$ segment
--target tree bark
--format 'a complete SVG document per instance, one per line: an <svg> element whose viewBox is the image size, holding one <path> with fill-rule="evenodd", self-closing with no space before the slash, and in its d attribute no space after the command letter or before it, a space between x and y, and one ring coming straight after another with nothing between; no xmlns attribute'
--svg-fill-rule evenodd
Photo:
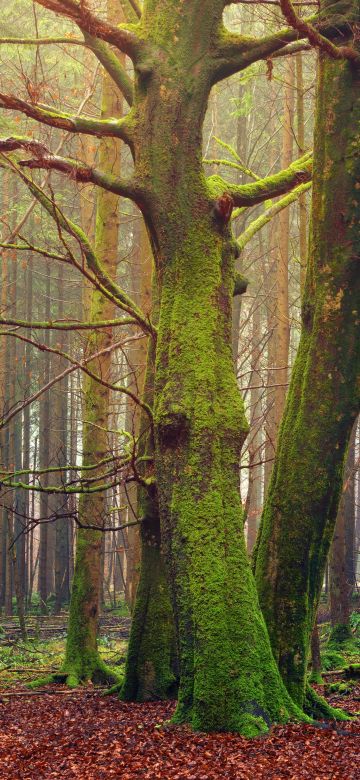
<svg viewBox="0 0 360 780"><path fill-rule="evenodd" d="M339 644L351 638L350 616L351 612L351 599L353 583L348 577L346 562L346 529L349 524L353 526L354 512L354 476L353 472L354 464L355 439L357 423L355 422L350 439L347 455L345 460L344 477L344 484L339 503L334 533L329 558L330 594L331 629L330 642Z"/></svg>
<svg viewBox="0 0 360 780"><path fill-rule="evenodd" d="M206 730L236 730L250 736L266 730L270 721L284 719L296 709L286 694L271 654L268 637L259 607L245 547L239 489L238 465L240 450L248 428L234 372L231 344L232 301L234 284L234 247L227 220L217 218L216 202L205 182L201 164L201 132L209 89L209 75L199 54L208 47L213 26L219 22L220 4L202 6L200 23L194 25L194 7L165 2L145 3L144 23L155 49L171 36L172 57L156 58L156 72L148 60L146 70L136 63L136 128L134 150L136 171L152 184L142 206L155 251L160 304L156 359L154 417L156 473L160 508L162 543L168 571L178 639L181 681L175 720ZM174 27L178 41L173 42ZM161 13L161 27L156 23Z"/></svg>
<svg viewBox="0 0 360 780"><path fill-rule="evenodd" d="M261 606L266 620L275 657L288 690L298 704L303 705L310 638L330 543L334 528L342 477L343 460L353 423L359 408L359 276L357 266L360 247L359 226L356 211L359 207L359 160L354 151L357 146L357 128L360 116L360 72L346 61L333 61L321 55L317 99L313 181L312 232L309 263L302 311L303 327L278 445L275 466L263 515L256 557L256 578Z"/></svg>

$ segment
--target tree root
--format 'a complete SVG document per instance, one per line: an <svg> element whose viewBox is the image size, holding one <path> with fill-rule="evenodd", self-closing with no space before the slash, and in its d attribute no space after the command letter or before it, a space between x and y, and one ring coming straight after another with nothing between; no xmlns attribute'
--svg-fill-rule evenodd
<svg viewBox="0 0 360 780"><path fill-rule="evenodd" d="M28 689L33 689L51 684L64 684L71 688L75 688L81 685L91 682L95 684L108 685L113 685L114 689L122 686L122 681L118 675L100 659L92 669L77 670L76 667L65 666L57 672L51 674L47 676L38 678L27 684Z"/></svg>
<svg viewBox="0 0 360 780"><path fill-rule="evenodd" d="M338 708L333 707L309 685L307 685L305 699L303 707L305 713L317 720L347 721L351 720L351 716L342 710Z"/></svg>
<svg viewBox="0 0 360 780"><path fill-rule="evenodd" d="M308 679L310 683L314 683L320 685L324 684L322 683L324 682L320 671L316 670L312 670L310 674Z"/></svg>
<svg viewBox="0 0 360 780"><path fill-rule="evenodd" d="M121 681L116 684L115 684L106 690L101 694L104 696L106 696L114 694L121 694L123 686L123 678Z"/></svg>

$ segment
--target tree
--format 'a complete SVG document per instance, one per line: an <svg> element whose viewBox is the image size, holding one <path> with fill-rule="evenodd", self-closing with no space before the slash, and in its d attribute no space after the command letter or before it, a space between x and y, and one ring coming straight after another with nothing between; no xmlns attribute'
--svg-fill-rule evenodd
<svg viewBox="0 0 360 780"><path fill-rule="evenodd" d="M310 178L310 162L307 156L275 176L244 185L231 185L218 176L205 178L202 166L202 126L211 87L220 80L286 47L299 36L292 28L258 40L228 33L222 22L225 0L193 0L181 5L172 0L145 0L139 23L114 26L73 0L39 0L40 4L73 20L133 107L124 119L75 118L2 93L0 100L4 107L19 110L38 121L71 131L121 138L130 147L134 161L134 175L126 180L73 160L56 157L32 140L6 139L1 146L3 152L25 147L29 155L15 169L64 230L75 231L22 171L22 167L55 169L134 200L143 213L154 252L159 300L158 328L108 279L82 236L81 241L90 270L95 268L103 284L156 343L153 420L155 476L160 510L162 543L170 581L180 664L180 689L175 719L205 730L235 730L250 736L266 730L270 722L286 720L290 715L302 715L285 689L273 658L245 548L238 485L238 459L248 427L234 374L231 347L231 318L236 248L229 225L233 206L248 206L282 194ZM119 67L106 44L114 45L131 58L135 75L133 91L126 72ZM155 477L147 475L142 484L151 494Z"/></svg>
<svg viewBox="0 0 360 780"><path fill-rule="evenodd" d="M341 647L346 645L352 637L350 622L351 606L351 599L354 583L353 579L347 565L349 556L352 561L354 550L354 512L355 508L354 477L355 444L357 424L355 421L350 439L344 466L344 483L338 507L336 522L329 558L331 630L330 641L333 646ZM347 541L349 537L351 541L350 550L347 550Z"/></svg>
<svg viewBox="0 0 360 780"><path fill-rule="evenodd" d="M302 307L302 335L293 371L269 493L265 504L255 558L255 572L261 607L267 623L274 655L289 693L301 707L306 697L306 677L310 638L322 585L325 566L335 523L342 481L343 462L352 427L359 408L359 286L358 261L360 245L359 223L356 216L359 205L359 164L357 127L360 115L360 78L358 66L345 57L332 56L320 40L321 48L319 67L314 155L312 221L309 261ZM356 4L350 4L348 19L359 19Z"/></svg>

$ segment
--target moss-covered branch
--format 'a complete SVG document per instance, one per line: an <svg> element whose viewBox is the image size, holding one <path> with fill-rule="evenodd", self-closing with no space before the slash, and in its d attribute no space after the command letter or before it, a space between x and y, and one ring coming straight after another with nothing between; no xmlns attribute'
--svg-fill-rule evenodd
<svg viewBox="0 0 360 780"><path fill-rule="evenodd" d="M24 328L32 330L62 330L67 331L88 330L92 330L136 324L136 321L132 318L116 318L109 320L100 321L96 323L72 320L62 321L28 321L11 318L6 318L0 317L0 325L12 326ZM0 335L2 335L1 330Z"/></svg>
<svg viewBox="0 0 360 780"><path fill-rule="evenodd" d="M37 46L42 45L51 45L68 44L84 46L84 41L80 38L73 38L69 36L41 37L13 37L0 37L0 44L27 45L33 45Z"/></svg>
<svg viewBox="0 0 360 780"><path fill-rule="evenodd" d="M49 251L45 247L41 247L33 245L27 242L23 244L14 243L10 242L0 242L0 247L4 249L19 251L35 252L47 258L57 260L66 263L70 263L71 261L69 257L56 252ZM17 324L7 321L1 324ZM3 167L1 163L0 161L0 167Z"/></svg>
<svg viewBox="0 0 360 780"><path fill-rule="evenodd" d="M85 46L92 50L96 57L119 88L129 105L132 105L133 95L133 86L132 81L114 53L104 42L92 36L84 31L84 39L78 38L72 38L68 36L50 37L6 37L0 38L0 44L6 44L31 46L68 44L80 46Z"/></svg>
<svg viewBox="0 0 360 780"><path fill-rule="evenodd" d="M73 133L84 134L101 137L105 136L116 137L131 145L130 131L126 119L108 119L104 120L90 117L72 115L62 112L51 107L28 102L13 95L10 95L0 92L0 107L12 111L17 111L43 124Z"/></svg>
<svg viewBox="0 0 360 780"><path fill-rule="evenodd" d="M216 198L221 196L225 192L229 194L233 199L234 205L242 207L255 205L268 199L282 195L288 192L299 185L310 181L312 174L312 161L311 154L307 153L296 161L291 164L288 168L252 183L241 185L229 184L222 177L215 175L208 178L208 183L212 196Z"/></svg>
<svg viewBox="0 0 360 780"><path fill-rule="evenodd" d="M268 36L257 38L235 34L221 27L219 32L213 60L213 72L212 81L215 83L231 75L244 69L255 62L266 59L279 52L290 43L305 37L305 33L293 28L281 30ZM351 31L349 14L346 15L346 22L340 3L334 3L331 7L331 17L322 21L320 15L314 15L303 21L310 24L326 39L336 38L342 35L348 36Z"/></svg>
<svg viewBox="0 0 360 780"><path fill-rule="evenodd" d="M311 185L311 181L309 181L292 190L292 191L276 203L271 206L262 214L256 219L252 221L239 237L237 242L241 252L255 234L271 220L275 216L282 210L290 205L298 199L302 194L310 189Z"/></svg>
<svg viewBox="0 0 360 780"><path fill-rule="evenodd" d="M0 471L0 480L4 485L8 479L12 480L27 475L37 477L49 474L58 473L69 471L73 472L78 471L90 471L98 469L104 465L116 462L118 464L128 462L130 457L128 453L120 457L121 456L110 455L93 464L88 464L85 466L77 466L73 464L67 464L66 467L62 466L52 466L47 468L27 469L20 469L13 471Z"/></svg>
<svg viewBox="0 0 360 780"><path fill-rule="evenodd" d="M21 149L33 153L33 158L17 160L19 166L34 169L53 170L64 173L79 182L95 184L103 189L124 197L130 198L136 202L139 192L132 180L125 180L117 176L103 172L80 161L70 158L66 158L49 152L43 144L26 137L12 136L7 138L0 139L0 152L4 153Z"/></svg>
<svg viewBox="0 0 360 780"><path fill-rule="evenodd" d="M131 106L133 102L133 84L131 79L117 57L109 47L102 41L84 31L84 42L91 50L118 87L129 105Z"/></svg>

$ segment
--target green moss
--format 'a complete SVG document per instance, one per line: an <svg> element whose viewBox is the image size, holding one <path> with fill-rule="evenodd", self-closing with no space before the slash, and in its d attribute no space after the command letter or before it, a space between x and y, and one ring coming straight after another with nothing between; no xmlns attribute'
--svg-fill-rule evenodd
<svg viewBox="0 0 360 780"><path fill-rule="evenodd" d="M160 503L162 544L171 580L172 599L178 635L181 678L175 722L189 722L193 728L206 731L229 730L253 735L267 729L270 723L302 716L286 692L271 654L266 628L258 606L256 591L245 548L237 469L240 449L248 428L234 373L231 349L231 312L235 257L231 235L226 225L216 224L205 184L201 180L177 204L181 218L172 205L171 232L171 253L167 261L168 244L162 244L163 264L157 350L154 417L156 446L156 472Z"/></svg>
<svg viewBox="0 0 360 780"><path fill-rule="evenodd" d="M309 686L307 686L304 702L304 711L311 717L321 720L327 720L346 721L351 720L351 717L341 710L337 708L335 708L328 704L326 700L318 694Z"/></svg>
<svg viewBox="0 0 360 780"><path fill-rule="evenodd" d="M335 650L344 651L348 647L354 647L354 638L352 634L351 629L349 624L345 624L343 625L337 625L332 627L330 635L327 646L328 649Z"/></svg>
<svg viewBox="0 0 360 780"><path fill-rule="evenodd" d="M327 671L330 671L343 668L346 662L344 656L338 652L334 650L327 650L322 656L322 668Z"/></svg>
<svg viewBox="0 0 360 780"><path fill-rule="evenodd" d="M325 691L326 695L337 694L344 695L348 695L352 690L355 684L351 682L346 683L344 682L335 682L337 683L332 683L325 685Z"/></svg>
<svg viewBox="0 0 360 780"><path fill-rule="evenodd" d="M126 663L124 684L121 691L121 698L128 700L143 701L164 699L176 693L176 657L174 624L168 586L165 576L164 566L158 544L143 542L142 551L141 575L137 593Z"/></svg>
<svg viewBox="0 0 360 780"><path fill-rule="evenodd" d="M310 674L308 679L309 683L314 683L319 685L323 684L323 680L322 676L320 672L316 670L312 670Z"/></svg>
<svg viewBox="0 0 360 780"><path fill-rule="evenodd" d="M353 143L360 118L360 79L358 71L345 62L338 63L327 59L321 62L318 95L313 178L312 226L307 277L303 302L303 323L301 339L291 379L284 416L279 435L275 462L254 555L257 586L275 657L288 690L301 707L305 694L310 638L322 584L326 561L334 529L341 486L344 455L359 405L358 385L360 373L359 286L360 279L355 258L359 256L359 222L354 223L353 210L359 206L358 180L360 173L360 157L353 154ZM350 158L351 165L344 166L344 160Z"/></svg>
<svg viewBox="0 0 360 780"><path fill-rule="evenodd" d="M353 663L344 668L344 672L346 677L351 678L359 678L360 676L360 663Z"/></svg>

